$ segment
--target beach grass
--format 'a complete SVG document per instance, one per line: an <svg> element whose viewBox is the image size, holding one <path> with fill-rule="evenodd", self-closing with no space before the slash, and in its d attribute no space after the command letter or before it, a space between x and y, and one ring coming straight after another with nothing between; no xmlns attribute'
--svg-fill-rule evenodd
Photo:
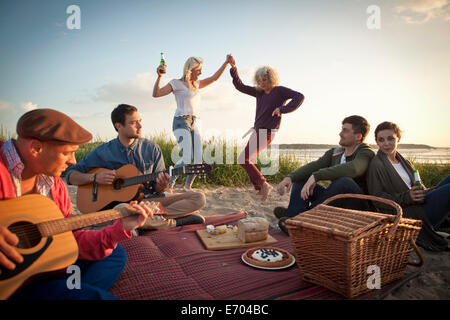
<svg viewBox="0 0 450 320"><path fill-rule="evenodd" d="M106 142L102 141L99 137L94 137L94 138L91 142L80 146L78 150L76 151L75 156L77 162L79 162L85 157L98 146Z"/></svg>
<svg viewBox="0 0 450 320"><path fill-rule="evenodd" d="M5 141L11 138L15 139L16 138L16 134L14 133L12 133L8 130L2 125L0 125L0 141Z"/></svg>
<svg viewBox="0 0 450 320"><path fill-rule="evenodd" d="M433 187L437 185L441 181L450 174L450 164L432 163L421 163L412 161L414 168L418 170L423 183L427 188Z"/></svg>

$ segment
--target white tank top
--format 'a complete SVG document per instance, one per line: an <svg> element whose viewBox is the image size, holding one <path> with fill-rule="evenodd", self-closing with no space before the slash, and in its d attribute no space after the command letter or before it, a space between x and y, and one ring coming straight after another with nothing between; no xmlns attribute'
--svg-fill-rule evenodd
<svg viewBox="0 0 450 320"><path fill-rule="evenodd" d="M174 79L169 82L173 90L177 104L177 108L175 112L175 117L179 116L192 115L197 116L197 107L200 103L200 99L199 88L193 91L189 90L185 84L180 79ZM198 87L201 81L197 81Z"/></svg>

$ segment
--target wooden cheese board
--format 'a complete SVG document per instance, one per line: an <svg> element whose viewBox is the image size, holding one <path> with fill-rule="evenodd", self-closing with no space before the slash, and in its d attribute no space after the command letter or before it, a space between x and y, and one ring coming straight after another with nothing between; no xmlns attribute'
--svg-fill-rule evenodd
<svg viewBox="0 0 450 320"><path fill-rule="evenodd" d="M214 235L209 233L204 229L196 230L197 234L205 246L209 250L223 250L248 247L252 247L265 244L270 243L278 241L269 234L267 239L262 241L252 242L245 243L238 239L237 234L234 233L232 229L227 228L227 232L222 234Z"/></svg>

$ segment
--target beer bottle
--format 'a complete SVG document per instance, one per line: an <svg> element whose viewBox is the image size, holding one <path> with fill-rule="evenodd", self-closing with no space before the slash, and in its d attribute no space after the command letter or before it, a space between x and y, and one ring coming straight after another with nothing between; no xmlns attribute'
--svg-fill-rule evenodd
<svg viewBox="0 0 450 320"><path fill-rule="evenodd" d="M161 52L161 55L160 66L164 66L165 64L164 54ZM161 69L160 73L163 74L167 72L163 69Z"/></svg>
<svg viewBox="0 0 450 320"><path fill-rule="evenodd" d="M418 170L414 170L414 179L413 186L418 186L420 190L424 190L423 185L421 181L419 172ZM417 202L420 203L424 203L424 200L421 200Z"/></svg>

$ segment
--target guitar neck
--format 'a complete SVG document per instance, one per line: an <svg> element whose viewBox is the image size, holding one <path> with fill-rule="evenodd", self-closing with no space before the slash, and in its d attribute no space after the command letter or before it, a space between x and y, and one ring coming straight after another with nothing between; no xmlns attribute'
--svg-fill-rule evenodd
<svg viewBox="0 0 450 320"><path fill-rule="evenodd" d="M129 216L135 214L134 212L123 207L116 210L114 209L80 215L54 220L42 222L37 224L38 229L43 237L46 237L61 233L79 229L90 226L110 221Z"/></svg>
<svg viewBox="0 0 450 320"><path fill-rule="evenodd" d="M123 187L125 187L138 184L142 184L154 181L156 181L157 175L161 172L156 172L154 173L137 176L132 177L124 179L124 182ZM172 175L179 175L184 173L184 167L180 167L178 168L173 168L172 171ZM166 172L168 171L164 171L162 172Z"/></svg>

